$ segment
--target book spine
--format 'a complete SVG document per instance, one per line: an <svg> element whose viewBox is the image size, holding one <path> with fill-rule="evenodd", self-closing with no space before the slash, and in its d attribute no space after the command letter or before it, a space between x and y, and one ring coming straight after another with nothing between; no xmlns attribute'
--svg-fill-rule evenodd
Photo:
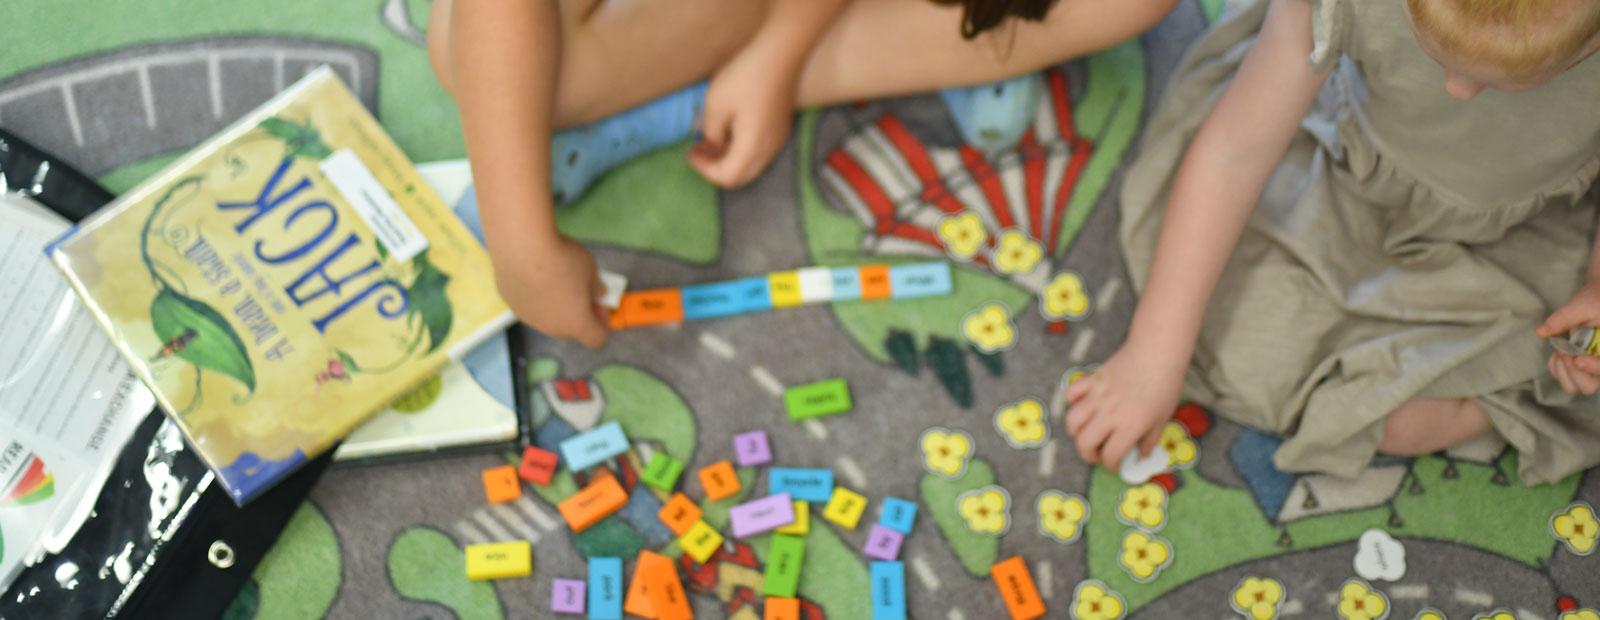
<svg viewBox="0 0 1600 620"><path fill-rule="evenodd" d="M487 341L495 335L504 331L515 323L515 316L508 310L503 313L451 347L448 352L448 357L452 360L459 361L468 353Z"/></svg>

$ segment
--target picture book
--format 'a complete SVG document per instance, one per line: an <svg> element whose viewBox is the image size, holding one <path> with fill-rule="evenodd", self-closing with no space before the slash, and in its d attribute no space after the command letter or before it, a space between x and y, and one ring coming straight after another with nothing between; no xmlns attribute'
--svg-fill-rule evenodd
<svg viewBox="0 0 1600 620"><path fill-rule="evenodd" d="M520 423L513 379L513 353L509 338L503 333L484 342L445 368L438 378L427 381L366 421L347 437L334 452L336 462L370 462L477 447L503 446L517 439ZM422 179L449 205L478 240L482 241L475 212L464 212L461 198L472 181L471 172L465 160L419 163L415 167Z"/></svg>
<svg viewBox="0 0 1600 620"><path fill-rule="evenodd" d="M438 374L445 364L511 323L511 315L496 293L488 254L417 174L411 163L331 70L319 69L53 242L49 255L163 408L172 416L236 502L243 504L308 459L323 452L375 412Z"/></svg>

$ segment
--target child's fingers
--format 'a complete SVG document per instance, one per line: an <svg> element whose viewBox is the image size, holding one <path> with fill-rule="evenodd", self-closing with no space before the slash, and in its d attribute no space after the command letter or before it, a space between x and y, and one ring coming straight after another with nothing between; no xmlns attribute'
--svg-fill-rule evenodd
<svg viewBox="0 0 1600 620"><path fill-rule="evenodd" d="M1091 377L1084 377L1068 385L1065 395L1069 403L1075 403L1086 395L1090 389L1091 381Z"/></svg>
<svg viewBox="0 0 1600 620"><path fill-rule="evenodd" d="M1550 338L1584 325L1593 313L1580 304L1570 303L1554 311L1541 325L1536 328L1536 336L1540 338Z"/></svg>
<svg viewBox="0 0 1600 620"><path fill-rule="evenodd" d="M1163 426L1158 426L1145 433L1139 444L1140 454L1146 456L1159 445L1163 430Z"/></svg>
<svg viewBox="0 0 1600 620"><path fill-rule="evenodd" d="M609 334L605 326L593 311L585 315L585 320L580 321L575 338L585 347L592 349L597 349L603 346L608 338Z"/></svg>
<svg viewBox="0 0 1600 620"><path fill-rule="evenodd" d="M1570 357L1563 362L1566 367L1567 375L1578 391L1585 395L1592 395L1600 390L1600 378L1584 371L1576 366L1576 359Z"/></svg>
<svg viewBox="0 0 1600 620"><path fill-rule="evenodd" d="M1137 428L1130 427L1124 427L1115 430L1106 442L1102 456L1105 466L1113 471L1118 471L1124 459L1140 438Z"/></svg>
<svg viewBox="0 0 1600 620"><path fill-rule="evenodd" d="M1570 362L1573 367L1583 372L1600 378L1600 360L1587 355L1572 356Z"/></svg>
<svg viewBox="0 0 1600 620"><path fill-rule="evenodd" d="M1076 436L1076 448L1081 459L1087 464L1101 463L1101 448L1113 430L1112 416L1107 414L1108 412L1101 411L1092 418L1080 434Z"/></svg>
<svg viewBox="0 0 1600 620"><path fill-rule="evenodd" d="M720 162L726 159L733 120L732 114L708 104L703 116L700 129L701 135L700 141L689 151L688 158L692 166L703 176L711 181L718 172Z"/></svg>
<svg viewBox="0 0 1600 620"><path fill-rule="evenodd" d="M1556 357L1552 356L1549 366L1551 372L1561 386L1564 391L1570 394L1576 394L1578 391L1568 375L1566 364Z"/></svg>
<svg viewBox="0 0 1600 620"><path fill-rule="evenodd" d="M1088 401L1074 402L1068 407L1066 418L1066 425L1069 435L1076 437L1093 416L1095 409L1095 403Z"/></svg>

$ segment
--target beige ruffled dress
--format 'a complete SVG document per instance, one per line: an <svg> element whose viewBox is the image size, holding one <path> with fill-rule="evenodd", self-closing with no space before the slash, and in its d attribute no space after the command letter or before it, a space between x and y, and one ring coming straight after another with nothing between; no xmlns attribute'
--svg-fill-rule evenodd
<svg viewBox="0 0 1600 620"><path fill-rule="evenodd" d="M1588 191L1600 170L1600 58L1591 58L1546 85L1521 93L1486 91L1470 102L1455 101L1444 92L1442 69L1418 47L1400 0L1313 0L1314 67L1333 70L1314 108L1271 178L1207 311L1184 394L1243 424L1288 437L1274 458L1281 470L1354 476L1375 456L1386 415L1411 397L1477 397L1489 412L1495 430L1520 452L1519 474L1526 483L1550 482L1600 462L1600 399L1566 395L1545 368L1550 347L1533 336L1533 328L1570 298L1583 281L1596 226L1596 202ZM1135 284L1144 287L1172 180L1193 135L1233 76L1263 22L1266 0L1225 19L1200 39L1178 70L1152 120L1122 190L1121 238Z"/></svg>

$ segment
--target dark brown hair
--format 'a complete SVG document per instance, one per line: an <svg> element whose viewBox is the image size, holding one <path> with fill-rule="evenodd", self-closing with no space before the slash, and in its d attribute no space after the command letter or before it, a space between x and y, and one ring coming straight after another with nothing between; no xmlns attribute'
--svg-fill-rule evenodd
<svg viewBox="0 0 1600 620"><path fill-rule="evenodd" d="M1057 0L931 0L937 4L962 6L963 12L961 31L963 38L970 40L982 33L998 27L1008 19L1014 17L1032 21L1041 21Z"/></svg>

